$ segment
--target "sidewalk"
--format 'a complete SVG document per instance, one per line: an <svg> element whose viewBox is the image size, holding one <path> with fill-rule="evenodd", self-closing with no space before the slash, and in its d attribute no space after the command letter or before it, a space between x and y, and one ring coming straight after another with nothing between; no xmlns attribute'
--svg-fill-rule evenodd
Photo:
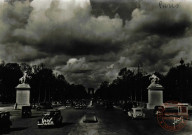
<svg viewBox="0 0 192 135"><path fill-rule="evenodd" d="M3 106L0 106L0 111L6 111L10 112L11 116L10 117L11 120L13 121L19 117L20 115L20 110L14 110L14 106L12 103L11 105L5 106L1 107Z"/></svg>
<svg viewBox="0 0 192 135"><path fill-rule="evenodd" d="M4 107L0 106L0 111L12 111L14 109L14 105L10 105L8 106L2 106Z"/></svg>

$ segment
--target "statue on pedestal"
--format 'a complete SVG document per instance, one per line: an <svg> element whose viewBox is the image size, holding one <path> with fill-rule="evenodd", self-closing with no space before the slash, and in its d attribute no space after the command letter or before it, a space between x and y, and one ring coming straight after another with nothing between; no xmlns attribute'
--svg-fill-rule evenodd
<svg viewBox="0 0 192 135"><path fill-rule="evenodd" d="M160 79L155 75L154 74L149 77L149 79L151 80L151 84L154 83L152 84L157 84L158 83Z"/></svg>
<svg viewBox="0 0 192 135"><path fill-rule="evenodd" d="M28 76L27 71L24 71L23 74L23 78L22 76L19 80L21 84L24 83L25 85L26 81L27 78L31 79L31 76Z"/></svg>
<svg viewBox="0 0 192 135"><path fill-rule="evenodd" d="M24 106L29 106L30 104L30 90L31 88L27 82L28 81L26 80L31 78L31 76L28 76L27 71L24 71L23 74L23 78L22 76L19 80L20 84L17 85L16 90L16 98L15 109L21 109L23 105Z"/></svg>
<svg viewBox="0 0 192 135"><path fill-rule="evenodd" d="M160 80L157 76L153 74L153 75L148 78L151 80L151 83L148 87L148 101L147 108L150 109L154 109L155 106L161 106L163 103L163 89L164 89L162 85L159 84L159 80Z"/></svg>

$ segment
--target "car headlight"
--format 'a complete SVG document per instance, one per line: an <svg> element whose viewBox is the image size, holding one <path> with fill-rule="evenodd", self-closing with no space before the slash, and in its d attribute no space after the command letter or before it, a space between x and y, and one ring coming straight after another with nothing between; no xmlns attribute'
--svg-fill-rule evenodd
<svg viewBox="0 0 192 135"><path fill-rule="evenodd" d="M41 123L41 120L38 120L38 124Z"/></svg>

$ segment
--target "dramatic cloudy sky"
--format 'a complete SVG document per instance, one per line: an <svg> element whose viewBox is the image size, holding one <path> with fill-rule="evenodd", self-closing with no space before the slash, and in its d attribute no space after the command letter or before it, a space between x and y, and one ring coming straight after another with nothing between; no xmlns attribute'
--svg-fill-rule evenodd
<svg viewBox="0 0 192 135"><path fill-rule="evenodd" d="M178 63L182 57L187 63L192 60L192 9L192 2L185 0L162 0L162 4L170 4L174 6L178 4L178 8L160 8L159 5L160 0L84 0L35 0L23 3L17 2L12 6L0 0L0 61L4 60L6 63L11 62L25 62L32 65L42 63L53 68L55 72L63 74L70 83L82 84L88 87L97 87L100 82L105 81L110 81L117 77L118 71L125 66L134 69L138 64L142 65L143 69L148 72L158 71L165 72L172 66Z"/></svg>

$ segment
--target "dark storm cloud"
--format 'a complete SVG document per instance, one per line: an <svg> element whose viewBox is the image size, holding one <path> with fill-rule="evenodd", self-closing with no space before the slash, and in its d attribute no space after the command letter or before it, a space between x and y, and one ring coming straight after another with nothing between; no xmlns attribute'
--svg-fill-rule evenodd
<svg viewBox="0 0 192 135"><path fill-rule="evenodd" d="M30 62L34 60L35 59L37 59L42 58L47 56L47 55L43 53L36 50L30 46L24 46L20 44L16 43L7 43L6 45L2 44L0 44L0 58L9 62L21 61L24 62Z"/></svg>
<svg viewBox="0 0 192 135"><path fill-rule="evenodd" d="M138 65L142 65L148 71L153 71L155 70L163 72L167 71L169 67L170 67L178 63L181 57L186 59L186 61L190 61L191 57L186 57L183 52L189 52L188 47L190 42L191 32L192 17L191 16L191 10L192 2L180 2L180 8L175 9L169 8L163 9L159 8L159 1L155 1L151 2L147 1L142 1L140 7L136 9L132 12L132 19L129 21L127 21L125 26L127 30L127 34L129 35L129 39L127 43L126 48L121 55L129 59L129 65L135 67ZM183 44L179 41L185 41ZM179 42L181 45L175 45ZM175 2L173 1L167 1L170 2Z"/></svg>
<svg viewBox="0 0 192 135"><path fill-rule="evenodd" d="M96 18L91 16L89 13L90 9L90 5L84 5L84 7L80 7L69 4L69 7L66 7L64 2L59 3L52 1L50 8L46 9L40 11L34 7L34 9L29 19L29 23L25 29L19 29L15 30L14 35L16 39L19 39L20 44L30 44L37 49L44 52L55 54L59 54L74 55L74 56L79 55L102 54L110 52L118 52L121 48L121 42L118 38L121 34L122 20L118 18L111 19L106 16L101 16ZM42 17L42 20L38 19ZM67 1L71 4L72 2Z"/></svg>
<svg viewBox="0 0 192 135"><path fill-rule="evenodd" d="M3 12L0 12L0 59L10 62L27 62L33 64L37 64L44 63L49 66L54 68L54 71L64 74L69 82L74 83L83 84L87 87L97 87L101 81L111 81L116 78L120 69L124 67L135 69L138 65L142 65L144 69L149 72L158 71L167 71L169 67L179 62L181 57L187 61L191 61L192 53L191 43L192 31L191 25L192 23L192 2L180 2L179 8L175 9L168 8L166 9L159 8L159 0L151 0L135 1L123 0L119 1L109 0L104 1L98 0L91 1L91 6L89 0L60 0L56 1L50 0L35 0L30 4L32 8L29 7L29 3L17 3L13 6L4 5ZM175 1L165 0L169 2Z"/></svg>
<svg viewBox="0 0 192 135"><path fill-rule="evenodd" d="M185 33L187 28L191 27L191 19L189 13L180 13L180 11L171 9L169 9L170 11L165 10L159 11L144 11L149 13L143 13L141 17L143 17L143 19L138 22L137 23L136 29L134 29L134 32L140 32L140 31L152 34L157 34L163 36L167 36L172 37L177 36L181 36ZM143 12L135 10L133 13L133 17L135 13L136 15L137 13L135 12Z"/></svg>
<svg viewBox="0 0 192 135"><path fill-rule="evenodd" d="M12 32L16 29L25 27L28 21L28 19L32 10L32 9L29 2L22 3L18 2L16 2L14 7L8 4L0 5L0 30L1 28L0 35L0 41L3 43L10 42L12 39Z"/></svg>
<svg viewBox="0 0 192 135"><path fill-rule="evenodd" d="M136 67L139 65L144 67L147 68L147 71L152 71L156 70L156 66L160 71L165 71L164 67L166 64L161 62L161 64L158 63L162 60L165 60L166 62L166 55L162 55L162 46L166 41L168 42L169 40L164 39L162 42L162 38L156 35L151 35L149 36L145 36L145 39L134 42L128 49L124 51L122 55L127 57L123 59L121 57L121 62L123 65L123 62L128 65L132 67ZM158 66L156 65L157 63L158 65ZM174 56L173 54L172 56Z"/></svg>
<svg viewBox="0 0 192 135"><path fill-rule="evenodd" d="M91 13L96 16L105 15L106 15L112 18L117 14L122 18L124 22L131 19L131 14L134 9L139 7L140 3L140 0L117 0L119 1L115 0L90 0L92 8L92 9Z"/></svg>
<svg viewBox="0 0 192 135"><path fill-rule="evenodd" d="M32 65L44 63L46 66L54 68L55 67L62 64L66 64L68 59L71 57L65 55L61 55L47 54L44 56L44 57L31 60L29 63L33 64Z"/></svg>
<svg viewBox="0 0 192 135"><path fill-rule="evenodd" d="M51 55L66 55L70 56L87 55L98 55L107 53L112 52L117 52L121 50L121 39L122 20L118 18L111 19L107 16L92 17L90 13L91 8L89 1L84 0L84 3L82 4L78 1L42 1L44 0L38 1L34 0L31 4L31 8L28 2L20 3L22 2L17 2L13 5L3 4L1 6L3 10L0 14L1 21L0 22L0 28L2 28L0 32L0 36L1 44L13 44L12 48L17 44L25 46L29 46L38 52L49 55L43 55L45 60ZM26 58L20 58L16 60L21 61L31 61L29 60L37 57L30 58L26 55ZM39 56L40 61L43 60L42 55Z"/></svg>
<svg viewBox="0 0 192 135"><path fill-rule="evenodd" d="M92 72L92 70L79 70L77 71L72 72L74 73L78 73L79 74Z"/></svg>
<svg viewBox="0 0 192 135"><path fill-rule="evenodd" d="M139 9L135 9L132 14L132 19L128 24L134 32L140 32L140 31L152 34L156 34L162 36L181 36L186 33L187 28L190 28L191 26L191 18L190 9L191 7L185 3L181 3L180 8L169 8L163 9L159 8L158 4L158 0L157 2L153 1L155 2L147 3L145 2L141 3L141 8ZM149 8L150 6L151 4L153 7L154 8ZM183 8L185 7L186 9Z"/></svg>
<svg viewBox="0 0 192 135"><path fill-rule="evenodd" d="M109 63L110 65L110 63L115 61L119 59L118 56L119 58L118 53L113 52L109 52L111 53L107 53L102 55L88 55L90 56L86 58L88 62L93 63Z"/></svg>
<svg viewBox="0 0 192 135"><path fill-rule="evenodd" d="M42 39L39 43L36 44L36 46L39 50L43 52L44 51L48 53L57 54L65 54L70 56L87 55L98 55L108 53L111 51L112 52L117 52L122 49L121 48L120 42L118 42L112 43L111 39L97 39L99 40L93 39L89 39L85 37L79 38L81 37L72 37L69 39L64 39L63 35L61 33L58 35L52 35L54 34L48 35ZM56 37L58 38L55 38Z"/></svg>
<svg viewBox="0 0 192 135"><path fill-rule="evenodd" d="M115 69L114 71L113 66L109 66L110 64L110 62L99 62L99 65L98 62L95 62L95 63L87 61L88 60L84 57L77 59L76 58L72 58L67 61L67 64L58 66L55 69L55 71L59 71L65 74L66 79L70 81L72 83L84 84L87 87L97 87L102 81L115 79L115 78L117 75L117 69Z"/></svg>

